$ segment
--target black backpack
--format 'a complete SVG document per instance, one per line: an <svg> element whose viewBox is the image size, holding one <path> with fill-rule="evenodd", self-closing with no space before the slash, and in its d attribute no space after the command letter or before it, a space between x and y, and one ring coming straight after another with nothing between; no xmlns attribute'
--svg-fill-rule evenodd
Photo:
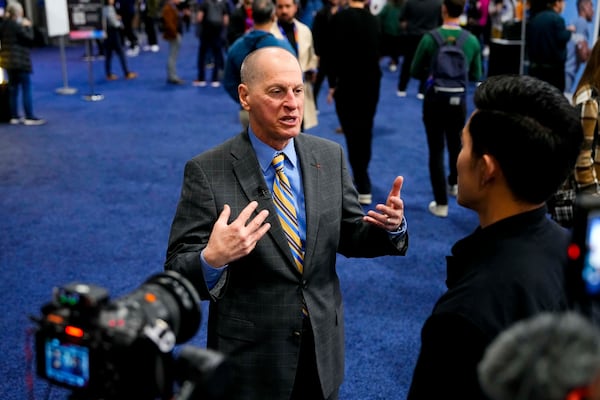
<svg viewBox="0 0 600 400"><path fill-rule="evenodd" d="M433 57L430 69L430 76L428 80L428 93L438 99L449 102L450 104L457 105L461 104L465 98L468 79L468 67L466 57L463 51L463 46L469 35L468 31L462 29L458 37L451 37L445 40L437 28L429 32L439 46Z"/></svg>

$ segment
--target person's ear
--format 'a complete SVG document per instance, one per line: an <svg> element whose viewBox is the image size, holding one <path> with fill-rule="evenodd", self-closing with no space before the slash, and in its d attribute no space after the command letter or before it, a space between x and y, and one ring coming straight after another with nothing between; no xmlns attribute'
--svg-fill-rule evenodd
<svg viewBox="0 0 600 400"><path fill-rule="evenodd" d="M488 154L484 154L480 160L480 185L483 186L491 182L497 177L500 170L497 160L493 156Z"/></svg>
<svg viewBox="0 0 600 400"><path fill-rule="evenodd" d="M248 100L249 96L249 91L247 85L242 83L238 87L238 94L240 102L241 105L244 110L249 111L250 107Z"/></svg>

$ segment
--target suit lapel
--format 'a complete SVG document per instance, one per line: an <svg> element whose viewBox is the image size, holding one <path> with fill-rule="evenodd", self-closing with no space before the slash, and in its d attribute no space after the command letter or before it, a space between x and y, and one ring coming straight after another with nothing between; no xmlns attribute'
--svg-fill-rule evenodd
<svg viewBox="0 0 600 400"><path fill-rule="evenodd" d="M319 218L318 206L320 189L319 191L320 165L315 156L315 152L304 139L303 134L299 134L295 139L295 144L296 152L300 160L305 201L306 227L306 236L304 266L304 273L306 274L310 268L312 256L315 248L317 237Z"/></svg>
<svg viewBox="0 0 600 400"><path fill-rule="evenodd" d="M246 132L238 136L239 140L235 141L232 146L231 154L233 158L232 166L238 182L242 190L250 201L255 200L259 203L257 210L267 209L269 212L266 222L271 224L268 234L285 255L291 269L298 273L286 238L278 218L269 189L265 181L256 156Z"/></svg>

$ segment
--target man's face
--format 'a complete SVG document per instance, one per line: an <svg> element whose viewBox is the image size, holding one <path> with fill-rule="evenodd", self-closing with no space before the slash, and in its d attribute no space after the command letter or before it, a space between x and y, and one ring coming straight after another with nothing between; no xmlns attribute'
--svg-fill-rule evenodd
<svg viewBox="0 0 600 400"><path fill-rule="evenodd" d="M297 6L293 0L276 0L276 13L278 21L287 22L291 22L295 16L297 12Z"/></svg>
<svg viewBox="0 0 600 400"><path fill-rule="evenodd" d="M593 3L590 1L585 1L581 4L582 10L581 15L587 20L585 21L591 22L593 19L594 14L594 10Z"/></svg>
<svg viewBox="0 0 600 400"><path fill-rule="evenodd" d="M296 58L286 50L279 49L262 55L258 65L261 72L260 79L255 79L251 82L240 85L240 98L242 105L250 114L250 125L253 131L260 140L276 149L283 148L288 141L299 134L303 117L304 101L304 88L301 69Z"/></svg>
<svg viewBox="0 0 600 400"><path fill-rule="evenodd" d="M464 207L476 210L479 200L480 191L479 189L480 177L479 170L480 160L474 158L472 152L472 142L469 128L470 118L462 132L462 148L457 159L458 187L457 202Z"/></svg>

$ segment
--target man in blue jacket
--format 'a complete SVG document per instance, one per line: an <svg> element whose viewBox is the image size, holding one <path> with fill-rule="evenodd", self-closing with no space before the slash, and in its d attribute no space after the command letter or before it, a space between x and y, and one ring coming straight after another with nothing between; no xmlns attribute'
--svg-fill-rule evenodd
<svg viewBox="0 0 600 400"><path fill-rule="evenodd" d="M252 7L252 12L254 23L253 29L245 34L234 42L229 49L226 62L223 81L224 87L227 92L236 103L240 104L238 92L238 87L241 82L240 71L241 64L247 55L258 48L273 46L284 48L294 54L295 53L288 41L279 39L270 33L271 27L275 20L275 7L272 0L254 0ZM239 118L244 129L248 126L248 113L244 109L240 109Z"/></svg>

